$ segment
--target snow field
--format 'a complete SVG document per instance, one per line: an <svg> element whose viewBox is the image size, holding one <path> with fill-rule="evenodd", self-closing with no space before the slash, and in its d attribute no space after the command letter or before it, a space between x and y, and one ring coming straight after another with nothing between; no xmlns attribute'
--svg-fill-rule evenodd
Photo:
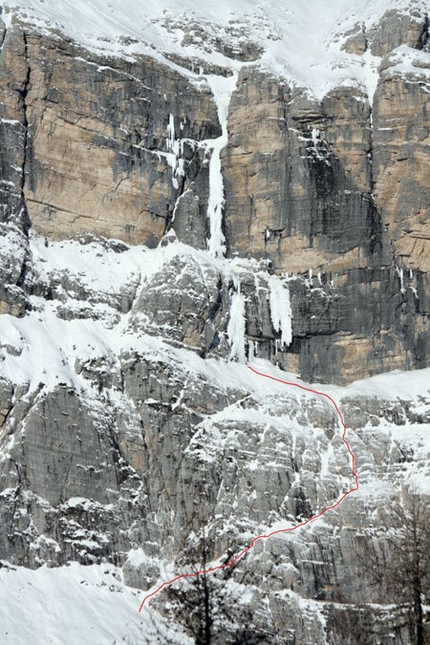
<svg viewBox="0 0 430 645"><path fill-rule="evenodd" d="M163 622L155 612L144 611L138 615L139 591L126 586L123 581L121 570L111 565L83 566L72 561L68 566L50 569L46 565L35 571L0 563L0 641L8 645L75 645L86 643L93 645L111 645L122 643L126 645L137 645L161 642L163 637L168 641L169 637L184 645L191 645L192 641L173 627Z"/></svg>
<svg viewBox="0 0 430 645"><path fill-rule="evenodd" d="M222 0L218 2L201 4L195 0L185 0L179 5L173 0L147 0L143 3L132 0L56 0L48 3L43 0L5 0L3 18L10 25L12 9L41 28L59 29L91 50L104 51L127 57L142 53L151 55L168 62L163 55L164 51L201 59L237 71L238 62L220 53L212 43L218 38L233 48L239 48L244 39L253 41L263 52L259 60L264 69L310 89L321 99L334 85L357 82L367 88L369 96L373 94L379 60L368 52L362 57L341 51L345 33L358 25L365 25L369 30L387 10L407 11L414 8L418 15L427 9L425 0L313 0L311 10L307 3L299 3L295 0L285 0L281 3L274 0Z"/></svg>

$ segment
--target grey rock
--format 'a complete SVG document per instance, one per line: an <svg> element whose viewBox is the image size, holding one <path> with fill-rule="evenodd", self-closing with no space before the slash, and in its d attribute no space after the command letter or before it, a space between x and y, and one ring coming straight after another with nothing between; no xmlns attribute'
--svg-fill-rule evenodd
<svg viewBox="0 0 430 645"><path fill-rule="evenodd" d="M383 56L402 44L406 44L411 47L415 47L418 42L423 22L423 17L418 11L410 14L399 12L395 10L389 10L384 15L376 26L369 30L367 35L369 40L371 53L376 56Z"/></svg>

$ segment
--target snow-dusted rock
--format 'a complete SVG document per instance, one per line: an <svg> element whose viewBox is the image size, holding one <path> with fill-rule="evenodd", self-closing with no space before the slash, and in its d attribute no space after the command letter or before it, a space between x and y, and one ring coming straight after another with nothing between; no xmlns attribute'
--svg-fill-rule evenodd
<svg viewBox="0 0 430 645"><path fill-rule="evenodd" d="M410 48L422 27L421 12L397 0L389 13L387 0L363 3L315 1L315 11L298 4L220 0L216 6L173 7L168 0L90 2L20 0L6 1L0 56L0 195L0 564L2 580L18 582L1 606L28 606L28 585L50 604L49 585L73 586L80 615L89 616L87 598L111 613L104 592L128 598L117 613L131 628L96 619L94 643L145 637L150 642L197 642L202 594L192 578L164 588L136 620L130 618L130 603L142 599L124 584L146 592L181 573L226 563L259 536L278 529L295 529L261 540L236 563L208 578L214 608L213 643L350 643L371 624L372 642L404 645L409 639L394 590L373 585L371 558L391 556L384 537L388 511L406 486L427 500L430 469L428 370L378 376L340 388L356 379L396 369L410 370L428 365L428 174L428 53ZM17 629L15 642L88 642L87 627L70 627L61 610L49 610L42 631ZM299 386L316 380L327 383L315 388L335 399L343 414L361 485L337 505L354 484L351 461L337 413L327 397L262 378L248 370L246 363ZM293 528L331 506L324 516L297 529ZM1 629L10 630L8 615L1 613ZM44 566L74 564L51 573ZM76 563L94 565L84 576Z"/></svg>

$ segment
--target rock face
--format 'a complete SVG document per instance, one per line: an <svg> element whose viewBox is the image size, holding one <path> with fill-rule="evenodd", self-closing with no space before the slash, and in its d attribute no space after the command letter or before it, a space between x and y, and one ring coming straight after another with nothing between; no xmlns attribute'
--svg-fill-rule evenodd
<svg viewBox="0 0 430 645"><path fill-rule="evenodd" d="M366 266L373 236L378 235L373 203L365 190L369 175L370 107L360 91L341 89L326 97L323 105L259 72L247 69L239 79L238 88L232 99L229 124L230 142L225 154L226 198L226 218L230 253L247 251L259 257L269 257L279 271L302 272L309 270L338 270L343 266ZM338 158L346 147L345 161ZM347 225L354 217L354 228Z"/></svg>
<svg viewBox="0 0 430 645"><path fill-rule="evenodd" d="M385 63L374 99L373 170L374 189L377 202L381 207L383 225L388 231L395 257L407 266L428 273L430 265L428 215L430 200L430 187L426 170L430 132L428 112L428 87L420 73L419 61L416 61L416 74L402 75L396 67L396 58Z"/></svg>
<svg viewBox="0 0 430 645"><path fill-rule="evenodd" d="M332 90L319 102L308 93L249 65L242 70L230 102L228 118L228 142L221 155L225 198L223 230L229 254L270 260L275 272L315 277L297 290L292 282L293 343L279 352L273 345L267 353L287 367L295 367L305 379L344 382L390 369L412 369L428 364L428 210L430 199L426 164L430 133L427 110L428 76L423 55L417 52L406 74L402 71L397 52L385 58L373 102L358 86L343 86ZM217 110L208 83L143 56L134 62L91 55L66 39L37 33L28 26L17 24L5 32L1 60L4 89L1 125L4 187L3 220L15 223L2 232L10 239L3 264L9 265L10 245L21 245L13 266L5 266L1 297L3 311L23 316L27 305L22 289L28 259L24 239L30 225L40 234L57 240L86 232L153 247L171 227L181 241L204 250L212 233L207 215L210 189L210 141L222 135ZM325 292L324 320L319 327L309 306L313 287ZM378 31L368 39L380 52ZM249 329L249 341L267 342ZM399 43L389 42L388 51Z"/></svg>
<svg viewBox="0 0 430 645"><path fill-rule="evenodd" d="M300 351L300 372L309 379L321 378L330 371L330 365L339 364L346 379L357 377L356 366L366 364L367 373L383 372L388 361L400 367L424 366L428 350L422 351L427 342L428 304L416 297L413 283L408 303L403 276L408 276L428 290L428 206L430 202L427 171L419 159L428 152L429 125L425 107L428 88L389 71L390 66L381 76L372 111L366 96L355 87L334 90L318 103L255 70L244 72L233 97L229 125L230 136L224 159L226 183L226 229L230 255L249 253L256 257L268 257L277 271L318 273L320 283L333 283L335 298L326 300L326 316L331 322L328 331L322 324L317 340L315 330L294 328ZM394 339L400 336L393 330L400 324L411 329L414 340L409 344L404 333L400 333L402 350ZM400 87L410 89L395 102L392 94ZM394 299L399 303L385 315L384 304ZM373 299L382 305L375 321ZM293 317L303 323L304 301L297 305L303 315ZM414 332L404 319L412 312ZM354 356L347 350L354 346ZM408 104L415 106L410 114ZM401 123L397 127L394 114Z"/></svg>
<svg viewBox="0 0 430 645"><path fill-rule="evenodd" d="M301 524L340 498L355 482L338 417L328 397L261 381L245 365L257 359L281 379L283 369L308 380L342 385L383 372L427 367L429 352L429 114L430 70L427 53L412 49L423 25L414 17L389 11L372 31L358 25L344 38L343 51L382 57L374 96L357 83L343 83L317 99L304 88L267 72L257 62L263 50L246 33L236 49L229 47L209 24L190 23L184 31L184 44L196 46L204 34L218 53L234 61L233 68L172 54L124 58L92 53L62 35L12 19L3 30L0 57L0 497L0 560L27 566L109 562L122 566L128 584L147 591L162 579L165 568L187 572L229 560L270 527ZM385 538L386 514L405 482L411 487L428 475L429 389L424 374L404 390L401 375L334 390L347 426L362 488L325 516L293 533L262 540L232 568L215 575L209 587L216 610L211 643L356 644L365 632L370 644L403 645L411 642L404 615L392 609L400 600L392 586L375 586L371 566L363 567L363 552L382 564L393 555ZM197 644L201 587L175 585L153 600L154 609L170 622L181 624ZM168 29L179 28L165 17Z"/></svg>
<svg viewBox="0 0 430 645"><path fill-rule="evenodd" d="M190 83L180 74L147 58L131 63L118 59L84 58L85 54L79 47L62 39L42 36L17 25L5 35L2 63L11 105L3 104L3 119L17 118L25 129L28 147L25 153L25 195L29 216L34 227L40 233L56 239L85 232L123 239L134 243L157 244L171 219L175 201L197 174L202 162L196 150L198 141L219 136L220 132L215 105L210 99L210 90Z"/></svg>
<svg viewBox="0 0 430 645"><path fill-rule="evenodd" d="M295 277L287 284L254 260L221 262L166 235L158 249L145 251L106 241L48 242L29 234L32 253L31 280L40 292L29 297L32 310L3 329L0 428L0 507L3 519L0 529L0 559L29 567L62 565L73 559L85 564L108 561L123 567L127 583L147 591L160 577L165 553L176 571L199 569L203 556L208 561L229 559L268 527L300 522L314 515L352 486L351 467L333 406L323 398L284 387L267 388L240 363L226 363L228 357L244 360L247 341L258 354L279 361L290 330L287 319L274 315L275 303L290 303L292 316L297 316L294 303L308 293L310 310L323 312L331 293ZM282 642L309 640L316 643L345 642L345 617L358 595L363 603L381 603L381 617L372 614L375 630L390 628L399 644L408 641L401 619L383 605L397 599L373 585L370 571L360 569L361 548L374 549L371 535L383 525L379 494L387 501L410 475L423 476L430 460L425 445L430 395L422 385L414 394L396 395L397 381L381 381L385 398L377 381L362 392L346 389L340 402L364 493L351 497L319 523L260 544L229 573L214 578L210 588L218 607L214 630L214 643L233 643L249 637L242 634L243 611L251 611L249 631L268 644L279 634ZM171 621L181 623L197 589L173 587L166 597L154 601L154 608ZM243 606L235 600L240 594L247 598Z"/></svg>

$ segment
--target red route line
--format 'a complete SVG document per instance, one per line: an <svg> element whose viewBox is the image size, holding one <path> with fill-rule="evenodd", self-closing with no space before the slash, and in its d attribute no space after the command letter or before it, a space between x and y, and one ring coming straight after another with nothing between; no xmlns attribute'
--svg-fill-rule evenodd
<svg viewBox="0 0 430 645"><path fill-rule="evenodd" d="M327 512L336 508L342 503L347 496L359 489L359 485L358 476L355 470L355 457L346 438L346 434L347 430L343 416L336 402L329 394L322 392L260 372L252 367L248 366L249 370L262 377L324 397L330 401L334 408L340 420L343 429L342 440L346 447L351 459L351 470L355 482L354 486L342 494L338 500L313 516L291 527L275 530L267 534L259 535L252 539L251 543L230 561L224 564L218 565L208 569L203 569L196 572L180 574L170 580L166 581L161 584L152 592L144 596L139 608L140 613L146 602L166 587L181 579L196 577L202 574L207 574L230 567L235 563L254 547L255 543L259 540L267 539L275 535L288 532L292 532L310 523L326 514Z"/></svg>

